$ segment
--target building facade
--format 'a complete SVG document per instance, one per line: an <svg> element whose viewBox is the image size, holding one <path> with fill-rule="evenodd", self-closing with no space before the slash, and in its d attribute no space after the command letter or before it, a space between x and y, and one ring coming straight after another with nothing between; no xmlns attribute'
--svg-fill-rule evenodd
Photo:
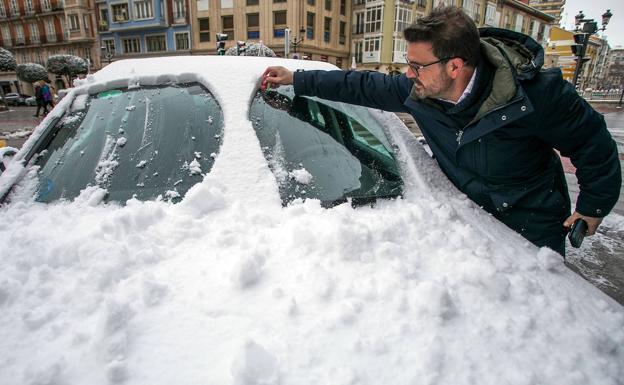
<svg viewBox="0 0 624 385"><path fill-rule="evenodd" d="M97 0L96 8L101 54L103 65L119 59L153 56L191 54L191 32L189 0Z"/></svg>
<svg viewBox="0 0 624 385"><path fill-rule="evenodd" d="M573 55L571 47L574 42L574 32L558 27L553 27L550 34L550 39L545 51L547 67L557 67L561 69L564 79L572 83L573 81L576 65L576 57ZM592 35L588 43L585 57L588 59L583 66L582 72L579 75L579 89L593 88L598 87L598 80L597 75L600 76L605 60L605 50L608 50L608 43L598 36Z"/></svg>
<svg viewBox="0 0 624 385"><path fill-rule="evenodd" d="M18 64L27 63L37 63L45 66L49 56L57 54L69 54L79 56L88 60L92 68L98 68L97 44L92 0L0 0L0 46L10 50L13 54ZM20 92L32 95L32 85L18 80L14 72L0 73L0 84L6 92ZM68 87L62 78L50 74L50 79L54 81L57 89Z"/></svg>
<svg viewBox="0 0 624 385"><path fill-rule="evenodd" d="M333 63L342 68L348 66L349 52L351 9L351 0L195 0L192 5L193 54L215 54L216 48L215 33L227 34L226 47L234 46L239 41L250 43L260 42L274 51L277 56L284 57L288 40L289 57L305 58Z"/></svg>
<svg viewBox="0 0 624 385"><path fill-rule="evenodd" d="M563 8L565 4L565 0L530 0L529 5L536 9L553 17L554 17L553 24L557 26L560 25Z"/></svg>
<svg viewBox="0 0 624 385"><path fill-rule="evenodd" d="M609 89L607 90L616 89L620 90L624 89L624 47L620 46L616 46L616 47L610 50L608 62L607 72L603 78L603 89Z"/></svg>
<svg viewBox="0 0 624 385"><path fill-rule="evenodd" d="M462 8L475 22L480 27L495 27L511 29L531 36L542 45L548 36L554 17L528 6L528 0L418 0L414 1L392 0L354 0L351 53L358 69L379 71L386 73L398 73L407 71L404 55L407 47L401 32L417 18L428 14L433 8L444 5L454 5Z"/></svg>

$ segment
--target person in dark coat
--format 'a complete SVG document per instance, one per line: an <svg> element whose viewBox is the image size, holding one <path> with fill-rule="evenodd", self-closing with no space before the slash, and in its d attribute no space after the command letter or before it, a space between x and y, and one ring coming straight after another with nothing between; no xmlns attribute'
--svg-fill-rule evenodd
<svg viewBox="0 0 624 385"><path fill-rule="evenodd" d="M427 16L419 19L403 32L408 44L405 58L409 66L405 75L391 76L373 72L341 71L290 71L283 67L269 67L263 74L263 86L293 84L296 93L396 112L409 112L417 122L440 167L454 185L484 209L537 246L546 246L565 255L565 234L576 219L583 218L588 224L588 235L592 235L617 201L621 184L621 173L616 144L608 132L603 117L578 95L573 86L563 79L559 69L542 69L544 54L542 47L529 36L504 29L490 28L478 29L470 18L458 7L439 7ZM580 188L575 210L570 216L571 206L561 161L555 149L573 161Z"/></svg>
<svg viewBox="0 0 624 385"><path fill-rule="evenodd" d="M36 112L33 116L37 117L38 119L40 110L43 109L43 116L46 116L48 112L47 107L47 103L45 102L44 93L44 88L43 84L46 84L42 81L38 81L37 83L36 81L34 88L36 104L37 104L37 108Z"/></svg>

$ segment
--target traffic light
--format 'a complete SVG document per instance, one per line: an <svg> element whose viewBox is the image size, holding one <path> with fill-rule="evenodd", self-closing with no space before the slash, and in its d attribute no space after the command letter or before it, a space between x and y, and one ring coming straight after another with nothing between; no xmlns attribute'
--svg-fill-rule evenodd
<svg viewBox="0 0 624 385"><path fill-rule="evenodd" d="M574 34L574 42L576 43L571 45L571 50L574 55L578 57L583 57L585 54L583 47L584 48L586 36L583 32L578 34Z"/></svg>
<svg viewBox="0 0 624 385"><path fill-rule="evenodd" d="M227 40L228 36L227 34L221 33L216 33L217 55L225 55L225 41Z"/></svg>
<svg viewBox="0 0 624 385"><path fill-rule="evenodd" d="M245 56L246 48L247 50L246 43L243 41L238 41L237 44L237 55L240 56L242 55Z"/></svg>

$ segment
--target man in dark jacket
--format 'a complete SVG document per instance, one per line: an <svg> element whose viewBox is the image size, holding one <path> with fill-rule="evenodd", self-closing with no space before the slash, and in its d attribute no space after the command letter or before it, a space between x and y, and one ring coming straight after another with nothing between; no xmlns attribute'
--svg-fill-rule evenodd
<svg viewBox="0 0 624 385"><path fill-rule="evenodd" d="M291 72L284 67L268 67L263 76L263 85L294 84L295 93L398 112L409 112L417 122L441 168L456 187L498 219L536 245L550 247L563 255L565 251L565 234L576 219L583 218L588 224L588 235L593 235L604 217L611 211L619 196L621 174L616 145L606 128L603 117L589 106L562 77L559 69L541 70L544 57L543 48L528 36L507 30L488 28L478 30L472 20L457 7L440 7L403 31L408 44L406 60L409 65L406 75L394 76L368 72L320 71ZM580 188L575 211L570 216L571 206L561 162L554 149L570 159L576 167Z"/></svg>

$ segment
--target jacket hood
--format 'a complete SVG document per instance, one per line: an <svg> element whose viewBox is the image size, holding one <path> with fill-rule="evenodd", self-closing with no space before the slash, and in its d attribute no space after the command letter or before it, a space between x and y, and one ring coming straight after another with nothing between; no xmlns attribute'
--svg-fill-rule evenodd
<svg viewBox="0 0 624 385"><path fill-rule="evenodd" d="M481 40L497 48L505 57L510 63L515 70L517 79L521 81L532 79L541 69L544 63L544 51L541 45L532 38L524 34L508 30L488 27L479 29Z"/></svg>
<svg viewBox="0 0 624 385"><path fill-rule="evenodd" d="M483 56L494 68L491 93L482 104L473 121L478 120L489 112L504 105L512 100L517 94L520 81L532 79L539 73L544 62L544 52L542 47L533 39L527 35L499 28L479 28L481 40L481 52Z"/></svg>

